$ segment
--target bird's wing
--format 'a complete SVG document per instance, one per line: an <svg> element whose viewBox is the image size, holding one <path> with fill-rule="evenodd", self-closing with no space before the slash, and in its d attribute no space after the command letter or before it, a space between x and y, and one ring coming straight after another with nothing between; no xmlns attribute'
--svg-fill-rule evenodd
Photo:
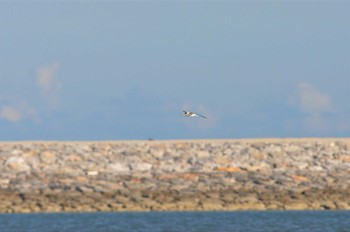
<svg viewBox="0 0 350 232"><path fill-rule="evenodd" d="M196 113L194 114L203 118L207 119L208 118L204 116Z"/></svg>

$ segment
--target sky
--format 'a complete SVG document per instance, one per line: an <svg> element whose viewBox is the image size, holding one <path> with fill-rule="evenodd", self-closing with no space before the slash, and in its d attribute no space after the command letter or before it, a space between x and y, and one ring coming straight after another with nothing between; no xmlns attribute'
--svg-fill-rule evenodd
<svg viewBox="0 0 350 232"><path fill-rule="evenodd" d="M317 137L350 137L350 1L0 1L0 140L7 141L30 140L100 140L195 139ZM209 119L182 117L182 109L205 115Z"/></svg>

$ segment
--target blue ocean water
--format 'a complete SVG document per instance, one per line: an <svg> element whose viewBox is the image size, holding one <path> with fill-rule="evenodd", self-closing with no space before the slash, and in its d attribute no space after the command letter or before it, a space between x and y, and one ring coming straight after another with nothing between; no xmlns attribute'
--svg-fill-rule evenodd
<svg viewBox="0 0 350 232"><path fill-rule="evenodd" d="M350 211L244 211L234 212L133 212L111 213L44 213L22 214L0 214L0 232L67 232L116 232L120 231L145 232L175 232L179 231L190 232L206 232L213 231L218 232L237 231L247 232L252 231L256 232L265 231L271 232L292 231L319 231L325 232L329 231L344 232L350 232Z"/></svg>

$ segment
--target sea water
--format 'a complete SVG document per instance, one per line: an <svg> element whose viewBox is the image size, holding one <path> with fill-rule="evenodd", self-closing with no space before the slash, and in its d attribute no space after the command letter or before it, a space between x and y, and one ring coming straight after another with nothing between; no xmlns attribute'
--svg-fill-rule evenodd
<svg viewBox="0 0 350 232"><path fill-rule="evenodd" d="M325 232L329 231L346 232L350 232L350 211L237 211L235 212L131 212L109 213L41 213L19 214L0 214L0 231L3 232L71 232L115 232L119 231L146 232L174 232L178 231L189 232L206 232L213 231L217 232L240 231L244 232L255 231L279 232L284 231L316 231Z"/></svg>

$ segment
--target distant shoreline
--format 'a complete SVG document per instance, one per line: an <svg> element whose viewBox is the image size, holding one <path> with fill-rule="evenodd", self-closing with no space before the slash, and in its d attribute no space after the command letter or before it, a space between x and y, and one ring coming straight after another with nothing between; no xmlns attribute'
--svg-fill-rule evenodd
<svg viewBox="0 0 350 232"><path fill-rule="evenodd" d="M248 143L263 142L312 142L318 141L323 142L330 142L334 141L349 142L350 144L350 137L341 137L337 138L329 137L288 137L284 138L273 137L269 138L220 138L214 139L210 138L206 139L146 139L124 140L7 140L0 140L0 144L3 143L25 143L23 144L32 143L126 143L149 142L168 142L172 143L181 142L206 142L210 141L215 142L246 142Z"/></svg>

